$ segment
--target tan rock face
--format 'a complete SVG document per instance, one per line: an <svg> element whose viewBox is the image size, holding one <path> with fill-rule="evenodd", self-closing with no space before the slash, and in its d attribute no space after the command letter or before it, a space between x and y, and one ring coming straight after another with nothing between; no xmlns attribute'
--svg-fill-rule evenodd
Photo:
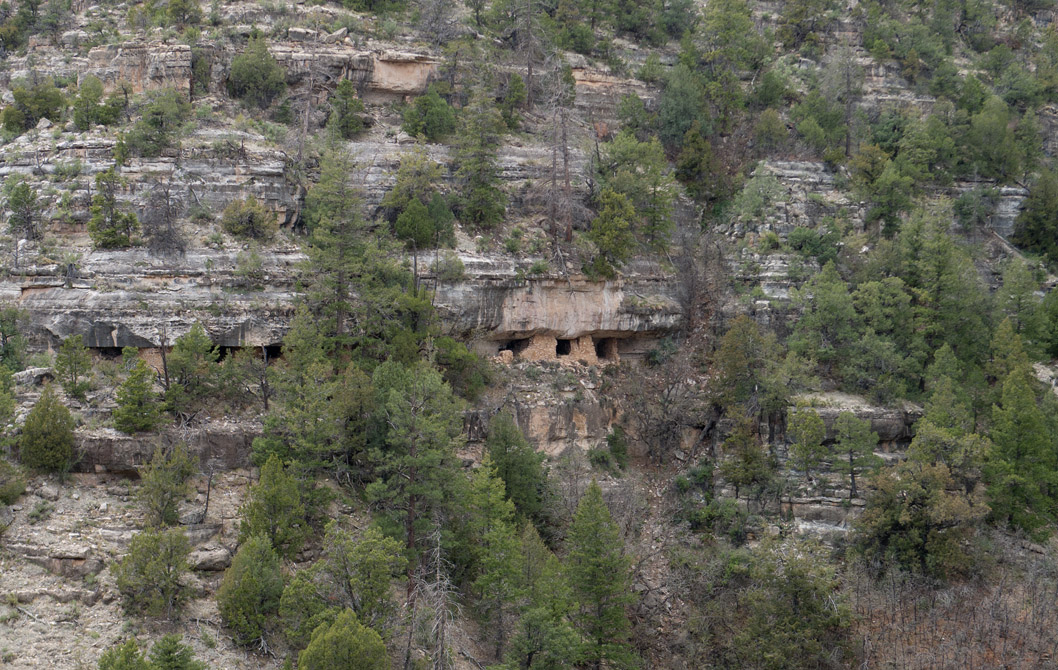
<svg viewBox="0 0 1058 670"><path fill-rule="evenodd" d="M395 95L416 95L426 90L429 77L436 71L438 62L423 55L398 52L385 52L374 57L372 73L367 87L369 93Z"/></svg>
<svg viewBox="0 0 1058 670"><path fill-rule="evenodd" d="M93 75L100 79L107 90L114 90L120 82L128 82L135 93L162 88L173 88L186 94L190 92L191 74L191 46L179 44L173 45L154 43L126 43L96 47L89 51L87 68L82 72L79 80L88 75Z"/></svg>
<svg viewBox="0 0 1058 670"><path fill-rule="evenodd" d="M506 281L480 274L468 280L439 285L435 303L448 331L475 340L481 353L495 354L509 348L521 360L553 360L564 357L593 364L600 356L600 347L604 348L603 358L617 360L620 352L636 348L624 345L634 339L658 339L678 326L682 317L676 294L677 284L662 277L633 278L611 282L589 281L583 278ZM564 353L557 350L559 346L567 347Z"/></svg>

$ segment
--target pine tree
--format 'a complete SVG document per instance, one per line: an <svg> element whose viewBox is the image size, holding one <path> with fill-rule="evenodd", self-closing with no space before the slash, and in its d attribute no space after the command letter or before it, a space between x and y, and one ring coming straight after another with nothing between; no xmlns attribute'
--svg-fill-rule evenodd
<svg viewBox="0 0 1058 670"><path fill-rule="evenodd" d="M135 365L116 393L117 407L113 412L114 427L118 430L131 434L143 431L152 431L160 422L160 413L158 399L153 390L156 373L143 359L137 359Z"/></svg>
<svg viewBox="0 0 1058 670"><path fill-rule="evenodd" d="M490 229L500 222L505 213L506 197L499 187L500 179L497 157L503 126L503 119L493 103L480 92L474 95L470 103L463 113L463 123L460 132L456 155L456 160L459 167L456 176L460 186L460 205L461 219L471 225L483 229Z"/></svg>
<svg viewBox="0 0 1058 670"><path fill-rule="evenodd" d="M88 232L95 246L103 249L127 247L131 244L133 235L139 230L139 223L135 214L124 211L117 199L118 189L124 186L124 180L115 173L114 168L109 169L96 175L95 182L95 194L92 199L91 217L87 225Z"/></svg>
<svg viewBox="0 0 1058 670"><path fill-rule="evenodd" d="M261 468L259 481L250 488L245 502L241 509L240 541L244 542L254 536L265 536L279 556L292 559L300 549L308 534L305 506L299 484L274 453Z"/></svg>
<svg viewBox="0 0 1058 670"><path fill-rule="evenodd" d="M517 590L518 565L521 560L519 545L514 529L514 506L506 496L503 481L496 475L490 456L486 453L480 466L472 475L470 487L468 530L477 552L474 563L477 571L474 589L478 596L480 610L488 622L495 649L495 657L502 658L509 633L509 618Z"/></svg>
<svg viewBox="0 0 1058 670"><path fill-rule="evenodd" d="M534 526L526 523L521 536L521 554L522 558L519 585L522 595L519 620L506 657L505 670L562 670L574 666L579 657L582 639L568 620L574 610L573 595L563 575L559 561L543 542Z"/></svg>
<svg viewBox="0 0 1058 670"><path fill-rule="evenodd" d="M8 227L13 234L21 238L32 240L39 239L42 235L38 220L40 215L38 208L36 192L26 179L19 175L12 175L6 181L3 187L3 192L6 202L6 208L11 212L8 218Z"/></svg>
<svg viewBox="0 0 1058 670"><path fill-rule="evenodd" d="M1032 188L1016 221L1016 229L1012 241L1021 247L1041 253L1051 261L1058 259L1058 202L1058 175L1049 170L1043 170Z"/></svg>
<svg viewBox="0 0 1058 670"><path fill-rule="evenodd" d="M343 79L338 85L330 98L331 114L327 125L333 125L343 139L350 139L364 130L364 120L360 115L365 111L362 101L356 97L354 84L351 80Z"/></svg>
<svg viewBox="0 0 1058 670"><path fill-rule="evenodd" d="M38 470L52 471L62 473L68 471L73 462L74 434L74 420L69 411L59 400L51 386L46 386L38 401L27 415L19 441L19 454L21 462L27 467Z"/></svg>
<svg viewBox="0 0 1058 670"><path fill-rule="evenodd" d="M736 499L747 489L751 489L759 502L766 488L771 482L774 476L775 464L773 459L761 442L750 416L744 415L735 418L736 425L725 441L723 447L725 457L719 467L719 473L727 482L734 486Z"/></svg>
<svg viewBox="0 0 1058 670"><path fill-rule="evenodd" d="M56 357L54 369L66 393L72 397L83 400L91 384L87 378L91 371L91 359L87 349L84 344L82 335L71 335L64 340Z"/></svg>
<svg viewBox="0 0 1058 670"><path fill-rule="evenodd" d="M267 107L273 99L286 89L285 72L268 50L265 39L255 30L248 43L246 49L232 60L227 82L229 94L261 108Z"/></svg>
<svg viewBox="0 0 1058 670"><path fill-rule="evenodd" d="M548 485L547 473L543 465L544 455L535 451L509 413L504 412L497 415L491 420L486 441L486 448L499 476L504 483L506 497L511 500L519 517L539 523L543 521L544 503Z"/></svg>
<svg viewBox="0 0 1058 670"><path fill-rule="evenodd" d="M409 247L416 249L428 249L435 238L434 223L426 206L416 198L412 198L395 222L394 231L398 238L405 241Z"/></svg>
<svg viewBox="0 0 1058 670"><path fill-rule="evenodd" d="M641 143L631 132L623 131L615 139L604 146L598 168L599 189L604 193L608 190L625 195L635 210L633 231L643 244L655 251L662 251L667 248L673 225L672 212L675 195L675 182L670 172L663 147L656 138Z"/></svg>
<svg viewBox="0 0 1058 670"><path fill-rule="evenodd" d="M600 486L593 480L577 507L568 533L566 569L577 607L573 619L585 639L582 651L582 659L586 666L598 670L602 668L629 668L636 666L636 656L629 643L630 624L624 608L636 601L631 589L631 559L624 554L620 533L603 500Z"/></svg>
<svg viewBox="0 0 1058 670"><path fill-rule="evenodd" d="M382 504L392 513L391 521L402 526L409 563L409 579L416 563L415 558L429 529L432 512L441 508L454 481L454 453L462 429L461 404L436 370L422 362L410 369L393 362L387 362L376 368L373 378L379 397L379 417L385 424L384 448L377 453L379 480L367 486L368 497Z"/></svg>
<svg viewBox="0 0 1058 670"><path fill-rule="evenodd" d="M219 370L216 364L219 357L219 352L201 324L197 321L188 332L177 339L171 352L166 358L169 386L165 393L165 399L168 409L173 412L183 412L189 410L193 403L203 400L215 392Z"/></svg>
<svg viewBox="0 0 1058 670"><path fill-rule="evenodd" d="M823 445L823 441L826 435L825 423L816 411L803 404L798 404L796 412L792 412L789 419L788 430L794 441L790 448L791 455L804 472L806 479L810 478L810 470L817 466L827 454L827 450Z"/></svg>
<svg viewBox="0 0 1058 670"><path fill-rule="evenodd" d="M179 515L178 503L187 497L193 489L189 480L196 470L194 462L183 443L178 443L168 450L157 447L150 463L140 468L139 472L141 481L136 497L145 511L148 525L157 526L169 526L177 523Z"/></svg>
<svg viewBox="0 0 1058 670"><path fill-rule="evenodd" d="M438 93L435 85L431 84L426 93L420 96L405 110L403 118L403 130L413 137L421 137L430 142L435 142L454 131L456 126L455 112L443 98Z"/></svg>
<svg viewBox="0 0 1058 670"><path fill-rule="evenodd" d="M1058 466L1054 440L1033 389L1030 369L1026 364L1013 369L1003 382L1000 403L993 407L991 437L994 447L986 469L986 476L993 519L1026 531L1038 539L1048 534L1046 527L1055 517L1055 488L1058 483L1055 473Z"/></svg>
<svg viewBox="0 0 1058 670"><path fill-rule="evenodd" d="M632 225L635 219L635 210L626 195L609 190L601 192L599 200L601 207L599 213L592 222L588 237L598 247L599 253L593 260L588 269L594 274L609 278L615 277L617 267L621 265L630 258L634 247L635 239L632 233Z"/></svg>
<svg viewBox="0 0 1058 670"><path fill-rule="evenodd" d="M836 437L834 445L834 468L850 476L850 499L857 496L856 474L876 468L880 460L873 452L879 440L877 434L870 430L870 421L859 419L851 412L845 411L838 415L834 427Z"/></svg>
<svg viewBox="0 0 1058 670"><path fill-rule="evenodd" d="M194 659L192 648L182 642L182 638L176 633L165 635L153 645L149 654L151 670L205 670L206 666Z"/></svg>
<svg viewBox="0 0 1058 670"><path fill-rule="evenodd" d="M278 557L272 548L268 538L262 535L252 536L242 543L225 573L217 594L217 602L221 617L227 627L233 631L236 642L243 645L250 645L262 639L269 622L273 620L278 609L284 586Z"/></svg>

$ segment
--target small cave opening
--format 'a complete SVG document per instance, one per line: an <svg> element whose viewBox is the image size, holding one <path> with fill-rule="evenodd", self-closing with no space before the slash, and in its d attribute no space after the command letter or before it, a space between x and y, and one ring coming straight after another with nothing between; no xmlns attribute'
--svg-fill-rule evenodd
<svg viewBox="0 0 1058 670"><path fill-rule="evenodd" d="M569 356L572 350L572 341L568 339L556 339L556 350L555 352L557 356Z"/></svg>
<svg viewBox="0 0 1058 670"><path fill-rule="evenodd" d="M601 360L617 360L617 342L616 338L594 338L594 346L597 358Z"/></svg>
<svg viewBox="0 0 1058 670"><path fill-rule="evenodd" d="M245 349L251 352L257 358L270 362L280 357L282 352L282 345L278 344L274 345L262 345L234 346L218 345L217 348L219 354L217 362L221 362L234 355L241 350Z"/></svg>
<svg viewBox="0 0 1058 670"><path fill-rule="evenodd" d="M517 356L528 348L530 341L529 337L524 339L515 339L507 341L500 347L499 351L510 351Z"/></svg>
<svg viewBox="0 0 1058 670"><path fill-rule="evenodd" d="M101 358L108 360L122 359L122 347L95 347L91 349Z"/></svg>

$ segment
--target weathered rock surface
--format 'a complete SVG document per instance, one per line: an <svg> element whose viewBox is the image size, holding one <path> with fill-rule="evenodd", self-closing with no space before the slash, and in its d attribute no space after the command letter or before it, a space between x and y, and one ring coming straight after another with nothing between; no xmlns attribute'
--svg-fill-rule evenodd
<svg viewBox="0 0 1058 670"><path fill-rule="evenodd" d="M95 472L133 473L139 467L149 462L158 444L173 444L183 441L188 447L189 453L204 466L212 466L222 470L231 470L247 466L250 462L252 440L256 435L254 428L238 424L208 422L192 429L187 433L174 429L163 432L161 436L151 435L128 435L112 429L82 429L77 432L77 439L79 459L76 466L79 471Z"/></svg>

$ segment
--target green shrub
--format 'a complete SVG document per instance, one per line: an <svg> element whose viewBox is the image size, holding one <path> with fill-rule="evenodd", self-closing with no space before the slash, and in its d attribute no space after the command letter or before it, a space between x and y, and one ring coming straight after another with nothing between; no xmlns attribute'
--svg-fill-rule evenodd
<svg viewBox="0 0 1058 670"><path fill-rule="evenodd" d="M20 439L20 458L23 464L33 469L60 472L67 472L73 463L74 434L74 420L69 411L61 402L49 384L44 390L39 400L27 416Z"/></svg>
<svg viewBox="0 0 1058 670"><path fill-rule="evenodd" d="M89 75L84 78L79 88L77 97L73 103L73 122L78 130L85 131L94 125L110 125L115 123L119 120L124 104L123 98L119 96L111 96L104 104L103 99L104 88L101 81L95 76Z"/></svg>
<svg viewBox="0 0 1058 670"><path fill-rule="evenodd" d="M7 505L13 504L24 492L26 484L25 479L17 467L5 460L0 459L0 503Z"/></svg>
<svg viewBox="0 0 1058 670"><path fill-rule="evenodd" d="M129 131L122 136L118 146L115 150L116 157L121 163L129 156L155 157L174 145L174 137L181 124L191 116L191 106L183 94L173 89L166 89L152 94L150 99L141 112L141 116Z"/></svg>
<svg viewBox="0 0 1058 670"><path fill-rule="evenodd" d="M152 617L163 617L171 619L180 613L189 596L189 589L183 582L183 577L188 569L187 558L190 552L190 545L187 537L180 528L164 530L145 529L133 537L127 554L112 570L125 607L127 611Z"/></svg>
<svg viewBox="0 0 1058 670"><path fill-rule="evenodd" d="M184 444L178 443L168 450L157 447L151 461L139 469L141 484L137 494L137 499L145 512L147 524L157 526L167 526L176 524L179 517L179 503L191 493L192 489L189 480L196 470L195 463Z"/></svg>
<svg viewBox="0 0 1058 670"><path fill-rule="evenodd" d="M64 340L56 357L54 368L55 372L67 394L74 398L83 399L90 387L91 360L82 335L72 335Z"/></svg>
<svg viewBox="0 0 1058 670"><path fill-rule="evenodd" d="M426 94L420 96L405 110L403 118L403 130L409 134L416 137L421 136L429 141L434 142L455 130L456 121L455 112L436 90L435 86L431 85Z"/></svg>
<svg viewBox="0 0 1058 670"><path fill-rule="evenodd" d="M286 75L285 71L268 51L264 38L259 35L252 36L245 50L233 59L227 82L227 87L230 95L260 108L266 108L275 97L283 93L286 87L285 79Z"/></svg>
<svg viewBox="0 0 1058 670"><path fill-rule="evenodd" d="M252 195L243 200L235 200L226 207L222 215L221 224L225 231L234 236L260 240L268 240L274 235L278 228L275 214L260 203Z"/></svg>
<svg viewBox="0 0 1058 670"><path fill-rule="evenodd" d="M5 130L18 133L35 127L41 118L47 118L54 123L60 121L66 106L66 101L60 90L56 87L51 79L45 79L29 87L25 82L14 85L12 92L14 104L6 108L2 119Z"/></svg>
<svg viewBox="0 0 1058 670"><path fill-rule="evenodd" d="M112 167L98 174L95 179L96 192L92 197L91 217L87 225L88 233L96 247L104 249L128 247L132 242L132 237L139 231L139 221L133 212L126 212L117 199L118 190L124 186L124 180L116 174Z"/></svg>
<svg viewBox="0 0 1058 670"><path fill-rule="evenodd" d="M356 97L355 88L352 81L345 79L340 82L330 98L331 113L328 122L328 126L333 126L344 139L350 139L364 130L365 124L362 115L364 111L364 106L360 99Z"/></svg>
<svg viewBox="0 0 1058 670"><path fill-rule="evenodd" d="M273 453L261 468L260 479L255 485L251 486L241 512L243 518L240 528L240 540L245 541L254 536L265 536L277 553L286 558L292 558L300 549L308 534L305 506L298 482L284 467L280 459Z"/></svg>
<svg viewBox="0 0 1058 670"><path fill-rule="evenodd" d="M251 537L239 547L230 567L226 570L217 595L218 608L225 625L232 630L235 641L240 644L249 645L261 639L268 623L277 613L284 586L279 559L266 536L260 535Z"/></svg>
<svg viewBox="0 0 1058 670"><path fill-rule="evenodd" d="M118 406L113 413L114 425L116 429L129 434L152 430L158 425L161 415L157 396L153 390L156 373L144 360L138 359L128 376L117 391L116 398Z"/></svg>
<svg viewBox="0 0 1058 670"><path fill-rule="evenodd" d="M307 648L299 655L298 670L385 670L390 667L384 643L378 633L362 625L352 610L345 609L331 625L321 624L312 635L312 639Z"/></svg>

